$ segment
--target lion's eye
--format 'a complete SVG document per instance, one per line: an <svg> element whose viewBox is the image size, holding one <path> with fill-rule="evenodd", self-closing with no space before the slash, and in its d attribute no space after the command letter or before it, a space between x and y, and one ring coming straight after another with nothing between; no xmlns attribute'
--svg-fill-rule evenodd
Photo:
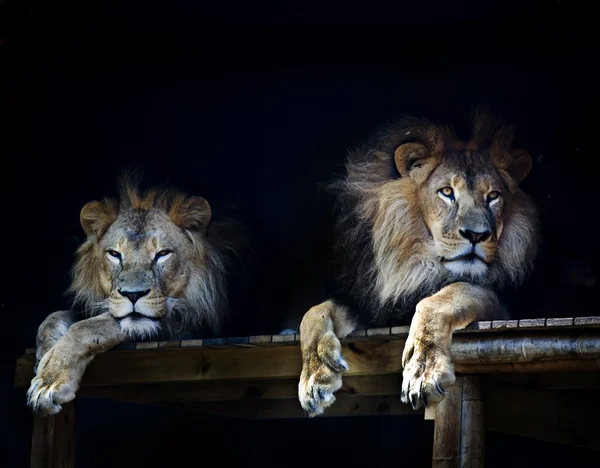
<svg viewBox="0 0 600 468"><path fill-rule="evenodd" d="M172 252L170 249L161 249L161 250L157 252L155 256L155 260L157 260L168 255Z"/></svg>
<svg viewBox="0 0 600 468"><path fill-rule="evenodd" d="M443 187L443 188L439 190L439 193L443 195L443 196L452 200L454 200L454 192L452 188L450 187Z"/></svg>
<svg viewBox="0 0 600 468"><path fill-rule="evenodd" d="M110 249L106 252L111 256L120 260L121 258L121 253L115 250Z"/></svg>
<svg viewBox="0 0 600 468"><path fill-rule="evenodd" d="M501 196L500 192L498 191L492 191L487 195L487 199L488 203L497 199Z"/></svg>

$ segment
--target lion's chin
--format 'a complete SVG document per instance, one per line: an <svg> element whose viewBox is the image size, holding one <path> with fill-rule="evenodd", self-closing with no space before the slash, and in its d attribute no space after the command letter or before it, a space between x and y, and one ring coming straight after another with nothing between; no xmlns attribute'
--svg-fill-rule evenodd
<svg viewBox="0 0 600 468"><path fill-rule="evenodd" d="M136 313L135 316L128 316L118 321L122 332L132 339L147 339L157 335L161 327L159 320L143 317Z"/></svg>
<svg viewBox="0 0 600 468"><path fill-rule="evenodd" d="M454 275L460 277L476 278L484 276L488 271L488 266L480 258L473 256L466 259L462 258L460 259L447 261L443 262L444 267Z"/></svg>

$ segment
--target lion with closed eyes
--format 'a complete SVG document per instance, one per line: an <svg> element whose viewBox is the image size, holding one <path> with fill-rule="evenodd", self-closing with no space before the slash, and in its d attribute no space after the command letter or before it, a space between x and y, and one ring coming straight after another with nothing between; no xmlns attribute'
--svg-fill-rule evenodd
<svg viewBox="0 0 600 468"><path fill-rule="evenodd" d="M73 400L86 367L96 355L125 341L155 337L160 333L187 332L204 326L218 333L227 306L225 277L227 255L234 247L220 235L219 225L211 222L211 207L204 198L186 195L172 190L151 189L143 194L135 183L123 180L119 198L88 202L81 210L80 223L87 237L78 249L70 291L74 295L73 309L51 313L38 328L37 339L36 374L27 393L27 404L35 412L46 415L60 411L62 404Z"/></svg>

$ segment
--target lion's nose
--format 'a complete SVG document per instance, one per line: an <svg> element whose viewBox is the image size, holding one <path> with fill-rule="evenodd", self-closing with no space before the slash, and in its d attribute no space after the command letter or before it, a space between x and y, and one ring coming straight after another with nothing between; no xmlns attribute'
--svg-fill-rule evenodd
<svg viewBox="0 0 600 468"><path fill-rule="evenodd" d="M143 291L129 291L119 290L120 294L126 297L134 304L142 297L147 295L150 293L150 289Z"/></svg>
<svg viewBox="0 0 600 468"><path fill-rule="evenodd" d="M483 242L489 238L492 232L488 230L481 232L477 232L470 230L466 229L464 230L459 230L460 235L470 241L474 245L480 242Z"/></svg>

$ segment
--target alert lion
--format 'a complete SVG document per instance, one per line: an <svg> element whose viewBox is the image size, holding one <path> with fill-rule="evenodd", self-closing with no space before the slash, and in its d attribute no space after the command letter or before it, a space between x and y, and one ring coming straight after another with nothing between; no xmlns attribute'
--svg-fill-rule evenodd
<svg viewBox="0 0 600 468"><path fill-rule="evenodd" d="M27 393L27 404L35 412L45 415L57 413L63 404L72 400L87 366L96 355L125 341L155 337L160 333L168 335L206 327L215 333L219 332L227 307L225 276L228 256L236 247L233 237L225 238L221 225L211 222L211 207L204 198L186 195L170 189L152 189L142 194L136 183L123 179L119 198L88 202L80 211L80 223L87 237L78 249L69 291L73 296L73 310L55 312L49 315L38 328L37 339L36 374Z"/></svg>
<svg viewBox="0 0 600 468"><path fill-rule="evenodd" d="M513 148L514 131L480 111L475 117L470 141L461 141L449 127L417 119L406 119L382 132L368 145L348 157L345 176L331 186L341 208L336 233L339 293L307 311L301 319L299 328L303 365L298 388L300 404L311 417L320 414L335 401L334 393L342 386L342 376L349 368L341 353L340 341L358 326L388 326L413 313L410 330L402 357L403 379L401 400L416 408L443 400L446 389L456 381L450 348L453 331L465 327L471 322L504 317L506 312L496 293L520 285L532 270L538 244L537 210L531 198L522 191L518 184L531 172L532 160L525 150Z"/></svg>

